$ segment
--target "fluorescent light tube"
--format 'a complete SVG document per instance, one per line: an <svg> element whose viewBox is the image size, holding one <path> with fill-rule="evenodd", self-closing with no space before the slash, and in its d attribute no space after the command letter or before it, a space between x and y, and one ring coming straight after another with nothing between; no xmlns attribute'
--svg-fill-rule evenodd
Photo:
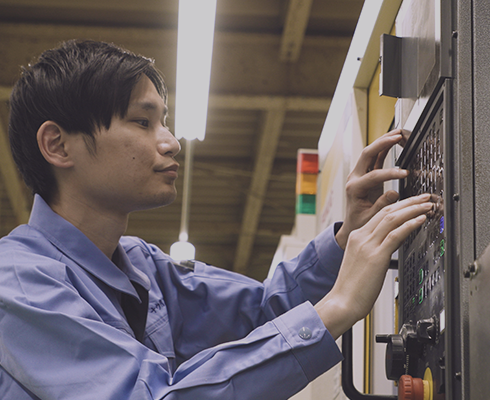
<svg viewBox="0 0 490 400"><path fill-rule="evenodd" d="M178 139L184 138L189 140L196 139L203 140L205 135L208 103L211 66L216 10L216 0L179 0L178 31L176 91L176 110L175 133Z"/></svg>

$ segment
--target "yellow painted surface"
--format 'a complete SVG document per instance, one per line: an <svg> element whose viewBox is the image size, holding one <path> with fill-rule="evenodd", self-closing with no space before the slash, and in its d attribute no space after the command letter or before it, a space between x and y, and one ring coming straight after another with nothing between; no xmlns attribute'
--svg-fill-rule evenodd
<svg viewBox="0 0 490 400"><path fill-rule="evenodd" d="M364 323L364 389L363 387L364 393L368 394L372 393L372 372L373 355L372 349L373 323L372 312L366 316Z"/></svg>

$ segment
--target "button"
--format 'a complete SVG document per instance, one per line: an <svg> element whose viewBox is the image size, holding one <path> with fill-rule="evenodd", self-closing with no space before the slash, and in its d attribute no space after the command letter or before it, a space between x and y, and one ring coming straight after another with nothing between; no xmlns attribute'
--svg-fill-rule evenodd
<svg viewBox="0 0 490 400"><path fill-rule="evenodd" d="M302 327L304 328L301 328L298 334L299 334L300 338L301 338L304 340L308 340L312 337L312 333L310 329L306 327Z"/></svg>
<svg viewBox="0 0 490 400"><path fill-rule="evenodd" d="M413 378L408 375L404 375L399 379L398 390L398 400L427 400L431 398L430 390L430 386L428 381L417 378Z"/></svg>

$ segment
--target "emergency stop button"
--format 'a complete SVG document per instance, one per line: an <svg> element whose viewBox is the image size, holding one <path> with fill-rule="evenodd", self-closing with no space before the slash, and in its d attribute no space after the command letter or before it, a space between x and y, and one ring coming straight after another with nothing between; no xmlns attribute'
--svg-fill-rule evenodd
<svg viewBox="0 0 490 400"><path fill-rule="evenodd" d="M402 375L399 381L398 390L398 400L430 400L430 393L429 382L425 380L418 378L413 378L409 375Z"/></svg>

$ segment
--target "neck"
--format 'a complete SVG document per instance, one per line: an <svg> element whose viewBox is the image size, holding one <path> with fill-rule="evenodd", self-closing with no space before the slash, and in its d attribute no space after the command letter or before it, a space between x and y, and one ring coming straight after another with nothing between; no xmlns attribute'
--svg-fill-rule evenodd
<svg viewBox="0 0 490 400"><path fill-rule="evenodd" d="M128 221L128 214L122 214L118 213L113 210L108 210L80 199L75 196L58 196L51 202L50 206L52 210L72 224L88 237L107 257L111 259L121 237L126 230Z"/></svg>

